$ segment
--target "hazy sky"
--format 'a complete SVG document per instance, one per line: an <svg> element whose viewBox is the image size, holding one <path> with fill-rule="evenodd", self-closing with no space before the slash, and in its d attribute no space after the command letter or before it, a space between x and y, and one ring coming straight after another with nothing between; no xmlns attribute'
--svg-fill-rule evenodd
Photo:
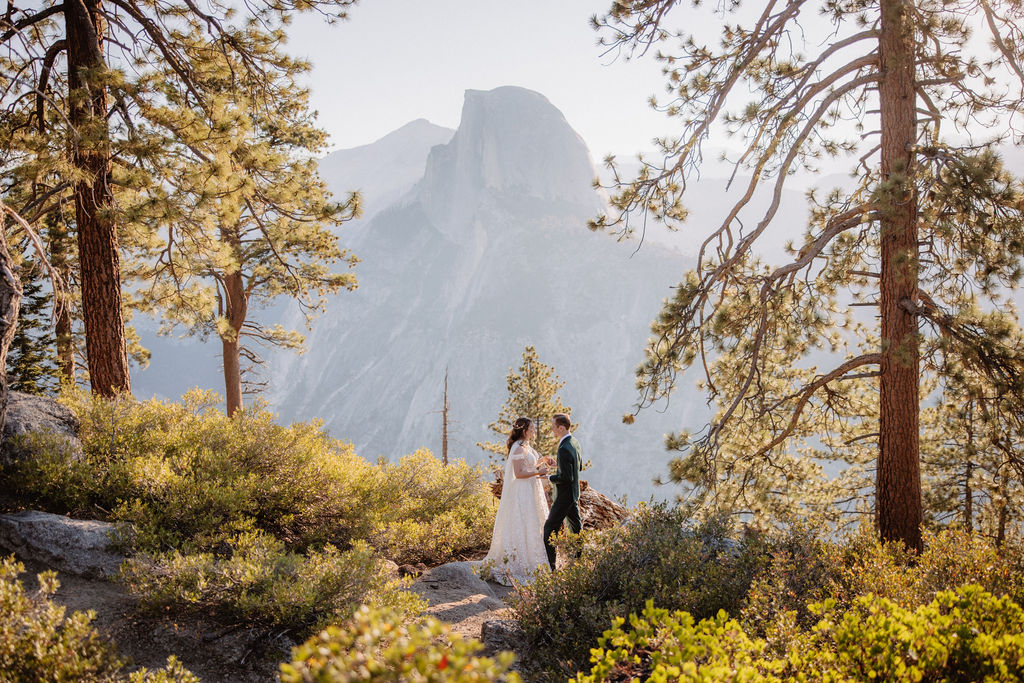
<svg viewBox="0 0 1024 683"><path fill-rule="evenodd" d="M446 127L457 128L465 90L517 85L541 92L558 107L587 143L596 162L608 152L626 156L648 146L651 138L671 131L671 123L648 106L647 97L664 91L660 65L653 59L611 62L596 44L598 35L589 24L591 15L605 12L611 0L366 0L352 9L350 21L329 26L314 16L305 16L289 29L291 51L312 61L313 106L319 111L321 124L330 132L332 150L368 143L412 120L422 117Z"/></svg>

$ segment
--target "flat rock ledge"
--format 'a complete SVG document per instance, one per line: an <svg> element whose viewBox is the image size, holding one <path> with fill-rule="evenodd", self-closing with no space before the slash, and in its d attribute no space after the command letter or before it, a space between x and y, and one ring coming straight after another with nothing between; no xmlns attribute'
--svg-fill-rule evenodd
<svg viewBox="0 0 1024 683"><path fill-rule="evenodd" d="M118 529L114 524L93 520L76 520L65 516L37 511L22 511L0 515L0 548L7 552L12 552L22 559L36 561L56 569L87 578L109 578L116 576L124 556L112 547L121 537Z"/></svg>

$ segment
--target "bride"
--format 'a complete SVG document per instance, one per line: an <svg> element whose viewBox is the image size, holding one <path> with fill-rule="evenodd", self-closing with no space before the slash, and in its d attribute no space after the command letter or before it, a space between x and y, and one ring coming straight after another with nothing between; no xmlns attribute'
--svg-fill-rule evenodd
<svg viewBox="0 0 1024 683"><path fill-rule="evenodd" d="M496 516L490 550L484 561L485 566L491 566L492 577L502 584L529 583L537 569L547 569L548 562L543 540L543 525L549 511L540 477L548 473L547 467L537 464L542 460L530 444L536 436L536 429L531 419L521 417L515 421L507 442L508 454L504 475L502 492Z"/></svg>

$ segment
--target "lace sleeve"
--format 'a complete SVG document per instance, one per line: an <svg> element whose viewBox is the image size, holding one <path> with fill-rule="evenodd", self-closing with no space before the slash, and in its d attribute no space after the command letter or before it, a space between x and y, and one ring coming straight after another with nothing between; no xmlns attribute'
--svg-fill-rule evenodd
<svg viewBox="0 0 1024 683"><path fill-rule="evenodd" d="M529 478L536 475L536 470L529 466L527 461L526 452L521 444L517 444L510 453L513 469L513 475L518 479L522 479Z"/></svg>

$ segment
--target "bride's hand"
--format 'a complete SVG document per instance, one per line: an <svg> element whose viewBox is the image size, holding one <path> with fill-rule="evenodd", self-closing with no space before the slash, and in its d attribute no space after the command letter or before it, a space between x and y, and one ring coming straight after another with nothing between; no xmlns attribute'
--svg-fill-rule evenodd
<svg viewBox="0 0 1024 683"><path fill-rule="evenodd" d="M548 473L548 469L545 467L540 467L537 471L538 476L544 476Z"/></svg>

